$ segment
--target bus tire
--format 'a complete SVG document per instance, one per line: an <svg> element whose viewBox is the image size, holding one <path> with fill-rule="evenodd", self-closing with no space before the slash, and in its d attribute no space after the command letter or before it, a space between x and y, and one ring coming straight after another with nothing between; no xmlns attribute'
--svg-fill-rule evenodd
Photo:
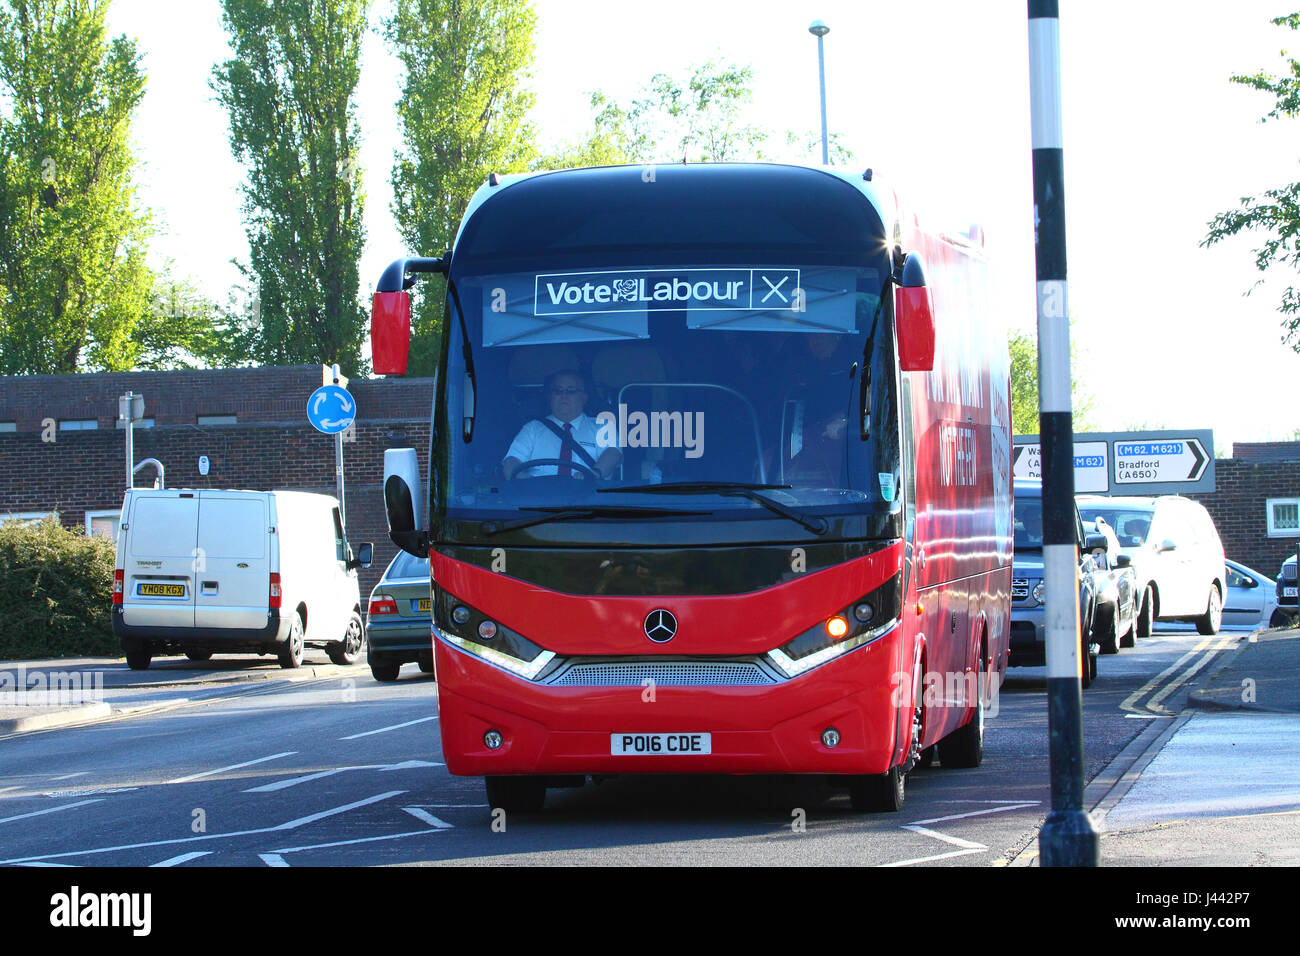
<svg viewBox="0 0 1300 956"><path fill-rule="evenodd" d="M982 662L977 684L977 701L974 714L969 722L952 733L938 743L940 763L944 768L976 768L982 763L984 736L984 705L985 675Z"/></svg>
<svg viewBox="0 0 1300 956"><path fill-rule="evenodd" d="M511 812L531 813L540 811L544 806L546 790L545 782L541 777L521 776L486 776L485 783L489 807L494 811L499 809Z"/></svg>
<svg viewBox="0 0 1300 956"><path fill-rule="evenodd" d="M898 812L904 804L906 774L903 773L900 766L894 766L888 773L877 775L860 775L849 778L849 794L853 810L871 812Z"/></svg>

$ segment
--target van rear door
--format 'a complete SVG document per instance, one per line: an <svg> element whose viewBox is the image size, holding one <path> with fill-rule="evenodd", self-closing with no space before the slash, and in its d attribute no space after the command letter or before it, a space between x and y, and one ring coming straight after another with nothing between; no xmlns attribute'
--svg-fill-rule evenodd
<svg viewBox="0 0 1300 956"><path fill-rule="evenodd" d="M269 611L270 527L266 495L233 495L229 493L202 491L199 498L197 539L195 625L199 627L261 629L267 625Z"/></svg>
<svg viewBox="0 0 1300 956"><path fill-rule="evenodd" d="M195 618L195 593L194 574L198 519L198 502L193 492L133 491L125 529L126 544L123 559L124 580L122 608L122 622L131 627L193 627Z"/></svg>

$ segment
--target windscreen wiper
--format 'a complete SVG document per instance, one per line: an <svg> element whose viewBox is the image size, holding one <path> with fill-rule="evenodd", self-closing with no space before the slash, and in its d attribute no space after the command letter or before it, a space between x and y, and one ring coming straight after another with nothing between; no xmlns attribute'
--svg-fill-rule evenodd
<svg viewBox="0 0 1300 956"><path fill-rule="evenodd" d="M581 508L533 507L519 509L541 513L505 522L489 521L480 526L483 535L492 535L552 521L582 518L609 517L631 518L673 516L695 516L713 513L708 511L658 508L607 506Z"/></svg>
<svg viewBox="0 0 1300 956"><path fill-rule="evenodd" d="M632 493L669 494L714 493L725 496L746 498L781 516L796 522L808 530L820 535L828 532L828 522L822 517L810 518L758 492L769 489L790 489L792 485L732 482L671 482L664 483L596 489L598 493Z"/></svg>

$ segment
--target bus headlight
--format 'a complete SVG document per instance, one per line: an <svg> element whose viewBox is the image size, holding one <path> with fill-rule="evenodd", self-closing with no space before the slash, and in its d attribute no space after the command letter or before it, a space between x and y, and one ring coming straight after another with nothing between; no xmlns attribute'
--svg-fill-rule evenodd
<svg viewBox="0 0 1300 956"><path fill-rule="evenodd" d="M891 629L900 619L902 599L902 578L900 573L856 602L801 634L781 647L767 653L767 659L785 676L794 677L875 640Z"/></svg>
<svg viewBox="0 0 1300 956"><path fill-rule="evenodd" d="M533 680L551 661L555 655L507 627L495 621L446 592L441 590L435 604L434 619L435 634L448 643L484 661L523 678Z"/></svg>

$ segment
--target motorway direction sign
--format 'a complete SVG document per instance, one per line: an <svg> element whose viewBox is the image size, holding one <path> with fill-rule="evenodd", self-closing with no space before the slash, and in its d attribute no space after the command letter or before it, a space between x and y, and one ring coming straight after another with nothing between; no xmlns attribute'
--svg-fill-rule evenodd
<svg viewBox="0 0 1300 956"><path fill-rule="evenodd" d="M1075 493L1096 492L1105 493L1108 489L1108 464L1109 447L1106 442L1078 441L1074 443ZM1041 446L1036 442L1032 444L1017 444L1014 451L1013 466L1013 477L1041 479Z"/></svg>
<svg viewBox="0 0 1300 956"><path fill-rule="evenodd" d="M1211 457L1196 438L1144 441L1115 442L1115 480L1117 484L1128 484L1158 482L1196 482L1203 474Z"/></svg>
<svg viewBox="0 0 1300 956"><path fill-rule="evenodd" d="M325 385L315 390L308 400L307 413L310 423L319 431L326 434L337 434L346 430L355 421L357 410L355 401L346 389L333 385Z"/></svg>
<svg viewBox="0 0 1300 956"><path fill-rule="evenodd" d="M1211 430L1079 433L1074 444L1075 492L1120 495L1143 495L1207 493L1215 491L1213 435ZM1041 449L1036 435L1014 437L1013 477L1041 478Z"/></svg>

